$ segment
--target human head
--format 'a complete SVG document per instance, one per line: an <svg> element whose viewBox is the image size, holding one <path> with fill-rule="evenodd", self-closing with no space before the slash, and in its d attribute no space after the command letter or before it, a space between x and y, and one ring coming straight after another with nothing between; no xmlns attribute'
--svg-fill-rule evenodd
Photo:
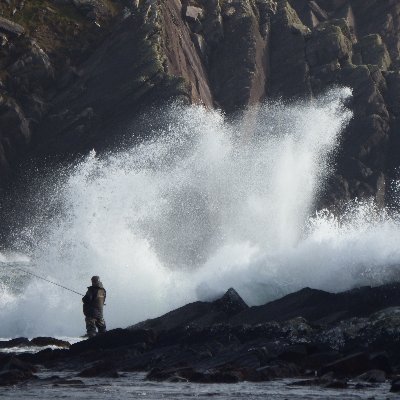
<svg viewBox="0 0 400 400"><path fill-rule="evenodd" d="M91 278L92 284L98 284L100 281L100 277L98 276L94 276Z"/></svg>

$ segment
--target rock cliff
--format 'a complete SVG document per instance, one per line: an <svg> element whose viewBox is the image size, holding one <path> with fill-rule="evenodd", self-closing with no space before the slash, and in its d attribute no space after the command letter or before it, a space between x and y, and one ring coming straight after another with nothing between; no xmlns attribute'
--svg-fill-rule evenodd
<svg viewBox="0 0 400 400"><path fill-rule="evenodd" d="M344 135L338 157L337 171L329 182L322 204L335 205L353 198L374 197L379 205L390 203L390 182L395 176L399 165L400 135L400 3L395 0L93 0L6 0L0 6L0 188L13 181L25 159L72 158L93 148L101 149L112 144L140 111L175 98L190 103L201 103L209 107L219 107L230 115L267 98L311 99L329 87L336 85L351 86L354 95L350 105L355 115Z"/></svg>

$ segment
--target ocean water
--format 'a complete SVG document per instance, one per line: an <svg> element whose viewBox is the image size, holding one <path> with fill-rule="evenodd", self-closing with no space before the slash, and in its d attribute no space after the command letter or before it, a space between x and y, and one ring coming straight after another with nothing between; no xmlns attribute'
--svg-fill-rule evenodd
<svg viewBox="0 0 400 400"><path fill-rule="evenodd" d="M233 286L250 305L263 303L306 286L332 291L342 291L359 285L378 284L392 280L399 274L400 256L400 225L398 216L390 210L379 210L372 201L352 202L341 215L334 215L324 210L314 213L315 200L334 168L343 130L353 115L345 106L352 92L346 88L333 90L312 102L295 104L267 103L234 121L228 121L222 113L197 106L186 107L173 105L152 114L148 121L149 136L154 138L135 146L126 145L108 154L99 155L94 152L75 164L61 168L33 181L36 194L29 199L30 208L24 225L15 226L12 246L0 254L0 337L78 336L85 332L80 296L31 276L26 271L34 273L84 294L92 276L99 274L107 290L106 322L109 328L122 327L162 314L191 301L214 299Z"/></svg>
<svg viewBox="0 0 400 400"><path fill-rule="evenodd" d="M391 387L388 383L376 385L372 385L368 388L360 389L355 389L355 383L350 384L350 388L345 390L335 389L324 389L312 387L292 386L293 381L289 379L258 383L244 382L233 384L206 384L184 383L165 383L151 382L144 380L144 374L126 373L123 377L111 379L75 378L67 372L56 374L67 379L79 379L83 383L69 384L55 384L51 381L43 381L27 386L22 385L17 387L5 388L0 391L0 398L12 399L35 398L46 400L70 398L91 400L132 399L147 399L152 400L169 399L173 400L196 399L204 399L209 398L221 400L239 399L258 400L264 399L279 400L310 400L314 399L345 400L389 400L399 398L396 394L389 392ZM44 379L55 374L45 372L40 375Z"/></svg>

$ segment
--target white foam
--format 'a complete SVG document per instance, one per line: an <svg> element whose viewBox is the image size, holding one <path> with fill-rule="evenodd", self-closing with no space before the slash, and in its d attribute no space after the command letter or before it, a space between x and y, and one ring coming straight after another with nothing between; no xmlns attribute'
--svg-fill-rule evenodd
<svg viewBox="0 0 400 400"><path fill-rule="evenodd" d="M358 284L380 282L388 278L400 260L398 247L400 232L398 221L365 204L353 204L352 213L336 218L328 214L321 214L309 219L315 197L332 169L332 159L340 138L340 132L352 116L342 103L351 93L346 89L337 89L310 104L266 104L248 115L252 116L229 124L222 114L199 107L172 107L154 117L165 121L166 128L157 132L152 141L101 158L93 152L81 163L61 173L58 183L45 182L38 206L44 211L56 208L60 211L52 218L33 220L20 236L20 249L28 238L34 238L30 245L31 267L34 271L78 291L84 291L92 275L100 275L108 292L105 316L109 327L125 326L168 311L189 301L214 298L233 285L253 305L308 285L330 290L343 290ZM20 295L6 301L0 289L0 336L77 335L84 331L80 297L34 278ZM372 214L368 221L363 217Z"/></svg>

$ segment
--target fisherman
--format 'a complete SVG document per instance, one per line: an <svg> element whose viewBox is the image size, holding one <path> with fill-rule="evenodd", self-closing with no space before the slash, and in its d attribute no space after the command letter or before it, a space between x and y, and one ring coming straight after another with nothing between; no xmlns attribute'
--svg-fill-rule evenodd
<svg viewBox="0 0 400 400"><path fill-rule="evenodd" d="M82 298L83 304L83 312L85 316L86 327L87 333L87 337L92 337L97 334L96 329L97 327L98 333L102 333L106 332L106 325L103 316L103 307L105 304L106 295L106 291L104 288L99 276L93 276L91 279L92 285L88 289L86 295Z"/></svg>

